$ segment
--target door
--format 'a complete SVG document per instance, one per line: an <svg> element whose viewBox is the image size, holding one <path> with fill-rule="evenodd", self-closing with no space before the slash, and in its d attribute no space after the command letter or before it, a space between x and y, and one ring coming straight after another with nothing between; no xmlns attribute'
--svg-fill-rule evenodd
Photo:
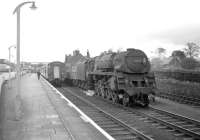
<svg viewBox="0 0 200 140"><path fill-rule="evenodd" d="M60 70L58 66L55 66L54 69L54 79L59 78L60 78Z"/></svg>

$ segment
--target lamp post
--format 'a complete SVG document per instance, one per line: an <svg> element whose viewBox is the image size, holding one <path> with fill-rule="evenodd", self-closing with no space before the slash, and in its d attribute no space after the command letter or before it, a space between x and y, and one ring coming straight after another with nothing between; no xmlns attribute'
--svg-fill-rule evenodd
<svg viewBox="0 0 200 140"><path fill-rule="evenodd" d="M15 97L19 98L20 96L20 77L21 73L20 64L20 8L25 5L28 4L32 4L30 8L34 10L34 9L38 8L35 6L35 2L33 1L27 1L29 2L24 2L18 5L13 12L14 15L16 12L17 16L17 52L16 50L17 54L16 52L17 58L17 96Z"/></svg>
<svg viewBox="0 0 200 140"><path fill-rule="evenodd" d="M11 49L12 47L17 48L15 47L17 46L13 45L8 48L9 52L9 62L11 65ZM11 71L11 68L9 68L9 81L11 77L11 73L10 75ZM9 83L9 87L10 89L10 85Z"/></svg>

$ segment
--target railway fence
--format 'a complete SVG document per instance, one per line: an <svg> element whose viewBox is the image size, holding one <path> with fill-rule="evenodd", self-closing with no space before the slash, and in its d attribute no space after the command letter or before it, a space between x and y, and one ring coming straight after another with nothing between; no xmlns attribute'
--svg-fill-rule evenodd
<svg viewBox="0 0 200 140"><path fill-rule="evenodd" d="M155 71L155 73L156 77L163 78L172 78L177 80L184 81L195 82L200 83L200 72L196 71L192 71L176 70L165 70L161 71L162 70L158 71Z"/></svg>

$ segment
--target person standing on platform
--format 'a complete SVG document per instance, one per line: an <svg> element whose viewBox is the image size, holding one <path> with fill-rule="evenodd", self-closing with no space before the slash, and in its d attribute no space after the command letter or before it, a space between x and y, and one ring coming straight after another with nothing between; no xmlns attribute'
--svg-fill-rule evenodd
<svg viewBox="0 0 200 140"><path fill-rule="evenodd" d="M41 74L39 70L37 73L38 81L40 78L40 76Z"/></svg>

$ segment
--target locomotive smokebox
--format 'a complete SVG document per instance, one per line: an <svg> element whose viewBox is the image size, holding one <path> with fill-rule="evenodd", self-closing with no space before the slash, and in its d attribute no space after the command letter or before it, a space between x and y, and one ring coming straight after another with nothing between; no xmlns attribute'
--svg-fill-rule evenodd
<svg viewBox="0 0 200 140"><path fill-rule="evenodd" d="M150 69L150 64L146 55L143 51L136 49L132 48L128 48L127 51L119 53L115 56L113 63L114 68L116 71L128 73L147 73Z"/></svg>

